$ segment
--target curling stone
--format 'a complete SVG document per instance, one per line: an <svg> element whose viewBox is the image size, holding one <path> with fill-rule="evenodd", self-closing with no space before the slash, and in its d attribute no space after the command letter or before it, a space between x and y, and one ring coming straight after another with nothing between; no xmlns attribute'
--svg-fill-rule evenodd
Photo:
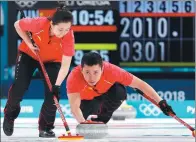
<svg viewBox="0 0 196 142"><path fill-rule="evenodd" d="M135 118L137 113L135 108L133 106L126 104L125 100L122 105L113 113L112 118L114 120L123 120L128 119Z"/></svg>
<svg viewBox="0 0 196 142"><path fill-rule="evenodd" d="M105 124L101 122L92 122L90 123L82 123L77 125L76 130L76 134L78 134L82 136L84 136L85 139L100 139L106 137L108 133L108 126Z"/></svg>

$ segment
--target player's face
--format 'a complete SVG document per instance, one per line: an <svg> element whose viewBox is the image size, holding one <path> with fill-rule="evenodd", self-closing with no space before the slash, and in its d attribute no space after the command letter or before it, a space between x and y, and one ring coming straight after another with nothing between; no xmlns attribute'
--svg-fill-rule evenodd
<svg viewBox="0 0 196 142"><path fill-rule="evenodd" d="M54 35L59 38L61 38L68 33L71 27L71 22L65 22L67 23L64 22L62 23L61 23L54 25L51 23L51 30L53 31L51 31L53 35Z"/></svg>
<svg viewBox="0 0 196 142"><path fill-rule="evenodd" d="M82 73L86 82L91 86L97 85L95 84L100 80L102 73L102 67L101 69L100 65L95 65L91 66L85 65L84 66L82 70Z"/></svg>

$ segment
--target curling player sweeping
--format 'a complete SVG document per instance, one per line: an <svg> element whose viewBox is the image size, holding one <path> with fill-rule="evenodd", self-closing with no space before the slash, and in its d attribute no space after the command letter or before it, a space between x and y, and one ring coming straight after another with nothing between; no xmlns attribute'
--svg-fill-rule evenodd
<svg viewBox="0 0 196 142"><path fill-rule="evenodd" d="M67 74L69 70L72 57L75 53L74 47L75 41L72 28L71 30L73 18L72 13L64 7L59 7L51 17L24 18L15 22L14 26L18 34L23 40L19 47L18 57L16 62L15 77L13 84L10 88L8 94L8 99L4 111L4 116L3 129L4 133L8 136L12 135L14 131L14 121L18 116L21 110L20 103L21 102L26 90L28 89L34 71L38 68L44 76L41 70L38 60L39 59L37 55L41 58L47 71L49 77L52 84L52 91L50 91L45 81L45 95L43 105L42 105L39 117L39 137L55 137L55 133L53 131L57 107L54 104L53 96L55 95L59 102L60 96L60 87ZM33 44L30 37L27 33L31 33L33 40L36 44Z"/></svg>

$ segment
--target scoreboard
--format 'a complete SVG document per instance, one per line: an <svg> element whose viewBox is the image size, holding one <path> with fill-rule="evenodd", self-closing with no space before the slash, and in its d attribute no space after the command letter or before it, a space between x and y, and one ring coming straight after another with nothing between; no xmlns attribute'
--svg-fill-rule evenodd
<svg viewBox="0 0 196 142"><path fill-rule="evenodd" d="M195 0L132 0L130 1L67 1L63 2L72 13L74 18L73 27L76 43L75 45L76 53L72 61L72 67L73 67L81 63L81 59L85 52L93 51L100 53L103 59L119 66L131 72L144 72L142 73L150 72L163 73L168 72L172 73L181 72L195 72ZM25 14L29 17L44 16L49 16L54 12L55 8L59 6L59 2L55 1L46 2L40 1L28 8L23 6ZM13 27L9 31L9 39L13 39L12 42L8 43L8 53L10 57L8 64L14 64L17 50L13 50L21 41L15 32ZM9 2L8 8L12 9L10 13L9 11L10 27L13 26L13 23L20 18L20 12L17 10L22 8L15 2Z"/></svg>
<svg viewBox="0 0 196 142"><path fill-rule="evenodd" d="M121 1L119 5L120 21L120 29L119 46L118 51L120 55L119 64L120 66L131 67L135 66L140 67L159 67L157 68L151 68L156 70L173 71L188 70L188 68L185 69L184 67L194 67L195 47L195 34L194 36L195 28L195 24L194 1L173 1L170 0L166 1Z"/></svg>

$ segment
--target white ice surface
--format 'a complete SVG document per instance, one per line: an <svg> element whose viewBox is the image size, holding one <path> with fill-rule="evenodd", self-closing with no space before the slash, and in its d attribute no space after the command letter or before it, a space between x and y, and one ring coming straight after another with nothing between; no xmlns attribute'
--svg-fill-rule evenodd
<svg viewBox="0 0 196 142"><path fill-rule="evenodd" d="M103 139L84 139L83 142L193 142L196 140L192 136L191 131L175 120L173 119L130 119L125 121L115 121L111 120L108 124L109 130L108 136ZM26 119L22 118L18 118L15 122L15 126L14 133L11 137L6 136L3 131L1 126L1 141L4 142L44 142L42 141L49 142L56 142L60 141L56 138L38 138L38 124L37 126L38 119L36 118ZM65 134L65 130L62 122L59 117L55 122L55 127L54 131L57 137ZM75 133L75 128L77 124L75 120L69 118L67 121L71 130L73 136ZM195 119L182 119L186 122L195 128ZM1 118L1 125L3 121Z"/></svg>

